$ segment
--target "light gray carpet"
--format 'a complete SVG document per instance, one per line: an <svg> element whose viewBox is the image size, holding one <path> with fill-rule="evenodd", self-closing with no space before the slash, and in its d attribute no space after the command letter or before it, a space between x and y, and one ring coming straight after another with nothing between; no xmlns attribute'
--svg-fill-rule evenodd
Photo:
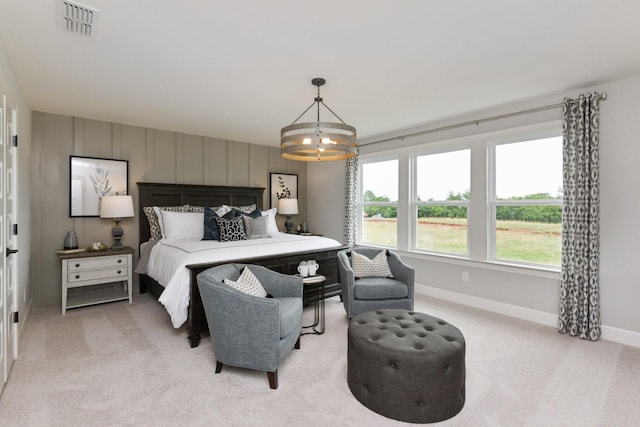
<svg viewBox="0 0 640 427"><path fill-rule="evenodd" d="M174 330L164 309L149 296L135 296L133 305L121 302L70 310L62 317L57 307L36 310L27 326L20 353L0 400L0 426L170 425L211 426L385 426L410 425L385 418L365 408L351 395L346 382L347 318L337 297L328 300L326 334L303 336L301 350L294 350L279 368L279 389L270 391L265 374L226 366L220 374L214 374L214 357L208 335L196 349L189 348L184 329ZM455 426L633 426L640 420L640 350L604 341L593 343L558 334L554 329L441 301L417 298L415 309L445 319L462 330L467 342L467 400L464 408L456 417L436 425ZM305 320L310 320L313 310L305 309Z"/></svg>

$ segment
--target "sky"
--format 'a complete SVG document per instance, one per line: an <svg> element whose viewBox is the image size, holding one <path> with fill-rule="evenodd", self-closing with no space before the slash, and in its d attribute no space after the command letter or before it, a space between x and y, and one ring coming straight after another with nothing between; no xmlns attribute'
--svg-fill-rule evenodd
<svg viewBox="0 0 640 427"><path fill-rule="evenodd" d="M558 195L562 186L562 137L549 138L517 143L501 144L496 146L496 192L499 199L538 193L547 193L553 196ZM418 157L418 194L422 200L445 200L450 192L462 193L470 189L470 168L462 165L469 165L469 150L457 151ZM371 164L364 164L364 174L363 191L372 190L376 196L386 195L392 200L398 199L397 161L385 161Z"/></svg>

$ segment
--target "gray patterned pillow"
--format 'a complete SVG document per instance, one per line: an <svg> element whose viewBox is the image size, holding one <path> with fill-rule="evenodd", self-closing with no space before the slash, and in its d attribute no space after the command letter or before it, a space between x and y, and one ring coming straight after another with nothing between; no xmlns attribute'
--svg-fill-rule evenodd
<svg viewBox="0 0 640 427"><path fill-rule="evenodd" d="M250 213L256 210L256 204L251 204L253 205L239 206L234 206L224 205L221 207L225 208L229 209L227 210L235 209L245 213Z"/></svg>
<svg viewBox="0 0 640 427"><path fill-rule="evenodd" d="M243 219L241 216L229 220L224 218L216 217L215 220L218 226L220 238L220 242L231 241L247 240L247 236L245 231Z"/></svg>
<svg viewBox="0 0 640 427"><path fill-rule="evenodd" d="M252 218L249 216L242 216L243 222L244 220L245 231L249 239L264 238L269 238L271 237L267 230L267 223L268 217L262 216L256 218Z"/></svg>
<svg viewBox="0 0 640 427"><path fill-rule="evenodd" d="M371 259L354 251L351 251L351 257L352 267L355 276L360 278L367 277L386 277L393 278L387 259L386 251L384 250Z"/></svg>
<svg viewBox="0 0 640 427"><path fill-rule="evenodd" d="M162 236L158 218L154 211L154 207L143 207L143 211L147 217L150 228L151 239L161 240ZM177 206L159 207L159 209L167 211L176 212L189 212L190 205L180 205L182 206Z"/></svg>
<svg viewBox="0 0 640 427"><path fill-rule="evenodd" d="M254 296L261 297L266 297L267 294L266 291L260 282L255 276L246 266L237 281L233 281L229 279L224 279L223 282L228 285L240 291Z"/></svg>

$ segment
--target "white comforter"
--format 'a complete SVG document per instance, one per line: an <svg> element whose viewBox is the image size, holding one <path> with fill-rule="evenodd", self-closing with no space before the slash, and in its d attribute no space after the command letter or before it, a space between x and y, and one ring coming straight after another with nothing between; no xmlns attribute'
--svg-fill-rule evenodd
<svg viewBox="0 0 640 427"><path fill-rule="evenodd" d="M147 274L165 287L159 299L169 313L173 326L178 329L187 319L190 291L190 271L185 266L191 264L225 261L240 260L251 257L268 256L283 253L330 248L340 246L340 243L333 239L316 236L301 236L283 233L279 233L271 238L257 239L229 242L189 239L160 242L152 248L147 268Z"/></svg>

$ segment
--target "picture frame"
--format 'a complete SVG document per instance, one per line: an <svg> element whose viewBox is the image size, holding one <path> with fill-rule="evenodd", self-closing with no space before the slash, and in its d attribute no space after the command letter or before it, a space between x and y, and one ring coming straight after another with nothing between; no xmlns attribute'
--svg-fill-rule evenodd
<svg viewBox="0 0 640 427"><path fill-rule="evenodd" d="M100 200L102 196L108 195L129 194L129 166L127 160L120 160L101 158L78 156L71 155L69 162L70 167L69 190L69 217L99 217L100 211Z"/></svg>
<svg viewBox="0 0 640 427"><path fill-rule="evenodd" d="M278 173L270 173L270 193L271 197L270 202L270 208L278 208L278 200L282 198L298 198L297 187L298 189L298 175L294 174Z"/></svg>

